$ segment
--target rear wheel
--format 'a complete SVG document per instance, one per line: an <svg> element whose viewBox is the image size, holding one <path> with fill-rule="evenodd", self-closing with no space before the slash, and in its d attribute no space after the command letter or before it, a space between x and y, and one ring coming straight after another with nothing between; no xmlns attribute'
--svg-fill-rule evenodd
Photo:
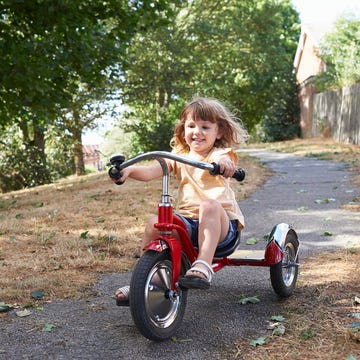
<svg viewBox="0 0 360 360"><path fill-rule="evenodd" d="M279 296L284 298L288 297L292 294L296 284L298 273L298 244L297 240L288 233L283 247L284 255L283 259L279 263L270 266L270 275L272 286L274 290Z"/></svg>
<svg viewBox="0 0 360 360"><path fill-rule="evenodd" d="M169 249L161 252L149 251L144 254L139 260L136 265L133 272L130 285L130 307L132 316L135 323L141 334L151 340L160 341L170 338L181 324L185 310L187 298L187 292L180 289L176 292L171 290L172 270L172 264Z"/></svg>

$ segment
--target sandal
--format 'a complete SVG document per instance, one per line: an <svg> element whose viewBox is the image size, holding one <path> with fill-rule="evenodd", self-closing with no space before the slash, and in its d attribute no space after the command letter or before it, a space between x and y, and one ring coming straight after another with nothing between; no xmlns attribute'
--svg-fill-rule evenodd
<svg viewBox="0 0 360 360"><path fill-rule="evenodd" d="M214 272L211 266L206 262L202 260L196 260L192 265L192 266L184 276L179 279L179 286L190 289L209 289L210 285ZM197 272L202 274L204 276L200 276L195 274L191 274L188 272ZM195 265L200 264L205 266L205 269L201 267Z"/></svg>
<svg viewBox="0 0 360 360"><path fill-rule="evenodd" d="M131 286L124 286L116 290L115 294L116 304L118 306L129 306L130 287Z"/></svg>

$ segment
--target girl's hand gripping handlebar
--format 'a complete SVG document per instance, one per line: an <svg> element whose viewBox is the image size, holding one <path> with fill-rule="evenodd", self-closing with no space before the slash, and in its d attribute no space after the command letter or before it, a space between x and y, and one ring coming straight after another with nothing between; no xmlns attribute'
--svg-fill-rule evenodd
<svg viewBox="0 0 360 360"><path fill-rule="evenodd" d="M242 168L240 168L236 170L232 177L233 178L240 182L241 180L242 182L245 178L245 170ZM210 170L210 174L213 175L221 175L220 170L220 169L219 165L213 162L212 164L214 168L213 170Z"/></svg>
<svg viewBox="0 0 360 360"><path fill-rule="evenodd" d="M125 161L124 155L116 154L110 157L110 162L107 166L111 166L108 172L109 176L114 179L116 184L119 185L123 184L123 182L115 181L121 178L121 169L143 160L152 159L157 159L166 158L181 162L189 165L204 169L209 171L211 175L221 175L220 170L220 166L215 163L210 164L208 163L195 161L191 159L182 156L167 152L157 151L146 153L137 156L129 160L123 166L121 166ZM245 173L244 169L240 168L235 171L232 177L238 181L243 181L245 178ZM163 171L168 172L164 168Z"/></svg>

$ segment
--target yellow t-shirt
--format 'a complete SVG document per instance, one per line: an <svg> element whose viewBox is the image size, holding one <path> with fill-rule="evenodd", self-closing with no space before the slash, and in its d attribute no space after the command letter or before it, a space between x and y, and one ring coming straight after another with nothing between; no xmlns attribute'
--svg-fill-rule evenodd
<svg viewBox="0 0 360 360"><path fill-rule="evenodd" d="M228 214L230 220L239 220L239 230L245 226L244 217L238 205L233 191L230 186L230 179L225 178L220 175L212 176L208 171L178 162L174 161L170 161L171 171L177 178L179 187L178 192L178 196L177 213L186 217L194 219L199 219L199 205L201 201L208 199L213 199L219 202ZM194 158L194 160L206 162L210 163L214 162L218 162L219 158L225 155L229 156L237 163L237 156L231 148L213 148L205 158L200 157ZM190 156L189 153L180 153L184 156Z"/></svg>

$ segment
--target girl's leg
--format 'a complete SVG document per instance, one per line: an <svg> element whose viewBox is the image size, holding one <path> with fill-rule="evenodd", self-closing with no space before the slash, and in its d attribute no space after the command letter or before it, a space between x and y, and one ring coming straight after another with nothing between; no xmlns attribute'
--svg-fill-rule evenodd
<svg viewBox="0 0 360 360"><path fill-rule="evenodd" d="M199 248L199 252L198 259L205 261L211 265L218 243L226 238L229 228L229 219L221 204L214 200L206 200L200 204L199 215L199 232L198 236Z"/></svg>
<svg viewBox="0 0 360 360"><path fill-rule="evenodd" d="M226 238L229 228L229 219L225 211L217 201L211 200L207 200L201 203L199 211L199 231L198 235L199 253L197 261L191 269L186 273L185 277L180 280L180 284L189 288L200 288L205 289L209 287L212 273L212 269L211 266L216 248L219 242Z"/></svg>
<svg viewBox="0 0 360 360"><path fill-rule="evenodd" d="M158 232L158 230L154 228L154 224L158 222L158 218L157 216L153 216L153 217L149 219L147 225L146 225L142 241L141 255L143 255L143 251L144 247L150 243L156 236Z"/></svg>

